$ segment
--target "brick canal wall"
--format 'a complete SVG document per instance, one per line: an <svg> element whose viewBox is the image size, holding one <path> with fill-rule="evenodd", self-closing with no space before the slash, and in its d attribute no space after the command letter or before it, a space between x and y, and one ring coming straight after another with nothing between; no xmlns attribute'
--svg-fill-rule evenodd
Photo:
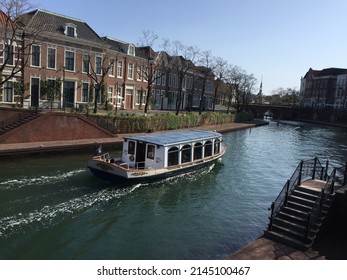
<svg viewBox="0 0 347 280"><path fill-rule="evenodd" d="M55 113L45 113L36 119L28 122L0 136L0 144L22 143L35 142L50 141L71 140L84 139L105 138L114 137L115 135L101 128L82 116L73 114Z"/></svg>

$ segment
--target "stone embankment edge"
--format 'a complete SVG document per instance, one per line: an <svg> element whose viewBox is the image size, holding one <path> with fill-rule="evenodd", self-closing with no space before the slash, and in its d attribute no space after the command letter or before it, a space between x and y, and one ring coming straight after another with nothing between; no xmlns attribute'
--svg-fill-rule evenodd
<svg viewBox="0 0 347 280"><path fill-rule="evenodd" d="M117 137L73 140L55 141L36 142L26 143L0 144L0 157L23 155L40 154L54 152L63 152L75 150L85 150L94 148L100 144L110 147L116 148L117 147L121 147L123 140L123 136L135 135L133 134L119 134ZM225 133L238 130L251 128L256 126L265 125L269 122L257 121L256 122L244 123L233 123L213 125L202 126L189 128L182 130L196 130L200 129L207 130L214 130L221 133ZM136 133L139 134L146 134L144 133Z"/></svg>

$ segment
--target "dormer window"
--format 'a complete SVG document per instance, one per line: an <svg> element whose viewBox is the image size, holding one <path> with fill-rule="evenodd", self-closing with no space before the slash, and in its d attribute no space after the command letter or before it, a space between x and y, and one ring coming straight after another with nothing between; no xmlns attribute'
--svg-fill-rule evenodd
<svg viewBox="0 0 347 280"><path fill-rule="evenodd" d="M64 35L65 34L67 36L76 38L77 37L76 26L75 24L71 23L67 23L65 27Z"/></svg>
<svg viewBox="0 0 347 280"><path fill-rule="evenodd" d="M128 55L135 56L135 46L133 45L129 45L128 50Z"/></svg>

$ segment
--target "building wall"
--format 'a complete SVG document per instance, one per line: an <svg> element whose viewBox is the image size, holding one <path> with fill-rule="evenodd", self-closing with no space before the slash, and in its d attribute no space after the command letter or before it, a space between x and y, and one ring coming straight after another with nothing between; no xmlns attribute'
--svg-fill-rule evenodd
<svg viewBox="0 0 347 280"><path fill-rule="evenodd" d="M94 36L94 40L89 41L76 37L67 36L65 33L58 34L48 30L42 30L39 40L35 41L35 45L40 46L40 66L33 66L31 63L31 57L29 57L29 62L24 71L24 81L28 88L25 93L24 107L31 107L42 106L47 102L47 98L42 96L40 92L40 86L35 86L34 81L39 85L40 81L60 79L63 83L60 94L55 101L54 108L71 107L78 108L80 104L87 105L82 96L83 84L89 84L89 90L95 82L86 74L82 72L82 63L84 54L89 54L91 58L91 64L95 69L95 61L97 55L107 56L115 61L114 70L114 75L107 75L105 79L105 89L108 93L108 101L115 107L117 99L117 108L124 106L124 109L140 109L145 105L148 83L142 78L137 80L137 70L139 65L143 70L145 67L149 68L148 62L150 57L155 57L155 53L150 47L142 48L134 48L142 51L134 54L128 51L134 45L118 41L122 48L117 48L112 46L112 40L107 41L107 48L100 37L100 42L95 41L95 32L88 27L87 28ZM168 75L164 84L153 83L152 87L154 94L152 100L160 96L156 101L156 109L175 109L178 89L176 84L168 85ZM192 81L195 86L188 88L183 88L183 93L181 109L185 109L188 106L199 107L199 102L201 88L197 88L199 83ZM74 53L74 70L71 71L65 68L65 57L66 51L70 51ZM56 49L55 69L48 69L48 47ZM211 99L209 96L213 95L213 91L210 86L206 86L205 99L205 109L211 108ZM197 69L192 68L187 76L191 76L191 79L196 80L200 73ZM118 71L117 66L118 60L123 62L122 76L117 75ZM129 79L129 65L133 65L133 77ZM64 90L68 85L71 86L69 93L64 95ZM65 18L65 26L71 22L71 18ZM32 38L26 38L25 43L30 45ZM119 89L121 98L116 99L117 89ZM89 107L93 107L92 96L88 100L91 103ZM65 16L53 15L59 17L59 20L64 20ZM0 94L0 103L3 103L3 94ZM142 92L143 98L141 103L139 100ZM85 27L88 24L78 22ZM76 33L80 34L78 28L77 26ZM100 102L100 106L105 105ZM92 94L95 95L95 89ZM173 74L169 72L167 75Z"/></svg>
<svg viewBox="0 0 347 280"><path fill-rule="evenodd" d="M42 116L8 132L5 134L0 136L0 143L3 144L17 143L36 142L48 141L69 140L83 139L106 138L113 137L114 135L96 126L83 117L77 115L56 113L48 113Z"/></svg>

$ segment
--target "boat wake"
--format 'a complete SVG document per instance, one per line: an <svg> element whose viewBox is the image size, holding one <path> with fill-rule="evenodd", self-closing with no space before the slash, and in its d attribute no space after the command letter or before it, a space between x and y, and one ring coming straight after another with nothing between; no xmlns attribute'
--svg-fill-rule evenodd
<svg viewBox="0 0 347 280"><path fill-rule="evenodd" d="M36 185L43 185L48 183L50 184L54 184L59 182L63 182L69 180L70 178L80 174L86 172L86 169L76 169L78 170L74 170L67 172L63 173L59 172L56 174L49 176L43 176L35 177L31 178L25 177L18 179L13 179L1 182L0 183L0 190L17 190L22 188L25 187Z"/></svg>
<svg viewBox="0 0 347 280"><path fill-rule="evenodd" d="M99 204L123 197L133 192L141 187L141 183L124 188L118 188L110 187L94 193L88 194L54 205L44 206L43 208L32 211L28 213L22 213L2 218L0 218L0 238L7 238L12 235L23 231L50 227L62 221L67 218L74 218L77 214L87 210L92 207L95 207Z"/></svg>
<svg viewBox="0 0 347 280"><path fill-rule="evenodd" d="M214 169L215 165L214 163L209 166L202 168L198 170L192 171L191 172L178 175L171 177L169 177L160 181L151 184L159 184L161 185L163 183L175 184L180 180L187 180L191 182L194 181L198 180L203 176L207 175L208 174Z"/></svg>

